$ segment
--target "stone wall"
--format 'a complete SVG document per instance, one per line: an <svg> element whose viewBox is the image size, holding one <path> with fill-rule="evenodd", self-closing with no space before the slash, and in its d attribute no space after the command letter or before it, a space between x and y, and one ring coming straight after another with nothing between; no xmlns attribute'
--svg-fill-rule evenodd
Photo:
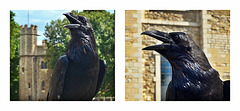
<svg viewBox="0 0 240 111"><path fill-rule="evenodd" d="M144 13L145 20L146 19L151 19L163 21L181 21L194 22L198 22L198 16L195 16L199 13L198 12L197 10L190 11L172 10L146 10Z"/></svg>
<svg viewBox="0 0 240 111"><path fill-rule="evenodd" d="M41 61L44 61L44 56L40 57L38 57L38 58L37 62L38 61L37 65L38 75L37 90L38 94L37 92L38 99L39 101L46 100L49 87L49 83L50 81L51 75L53 72L53 70L51 69L42 69L41 66ZM45 84L44 89L42 85L42 84L43 80Z"/></svg>
<svg viewBox="0 0 240 111"><path fill-rule="evenodd" d="M33 59L30 57L20 57L20 64L19 62L20 67L18 68L20 68L19 73L19 100L28 100L29 95L31 98L32 96L32 90L33 89L29 88L29 84L31 88L32 82L32 64L31 64ZM29 68L26 68L27 67Z"/></svg>
<svg viewBox="0 0 240 111"><path fill-rule="evenodd" d="M141 33L141 29L138 27L141 27L140 18L141 11L132 10L128 10L126 11L125 12L125 100L128 101L141 101L142 99L142 86L143 88L142 81L142 50L141 52L142 44L142 38L140 34Z"/></svg>
<svg viewBox="0 0 240 111"><path fill-rule="evenodd" d="M204 48L207 54L207 56L212 66L213 67L219 72L221 79L225 80L229 80L230 78L230 11L228 10L208 10L203 13L203 14L207 19L205 25L206 25L205 30L206 30L205 37L205 46Z"/></svg>

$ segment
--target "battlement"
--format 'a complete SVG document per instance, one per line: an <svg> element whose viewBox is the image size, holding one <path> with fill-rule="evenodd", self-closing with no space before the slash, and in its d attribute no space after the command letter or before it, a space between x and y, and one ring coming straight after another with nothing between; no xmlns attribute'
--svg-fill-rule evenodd
<svg viewBox="0 0 240 111"><path fill-rule="evenodd" d="M24 26L22 24L20 27L21 34L28 34L26 35L31 34L37 35L37 25L30 24L32 25L29 27L28 26L26 23Z"/></svg>
<svg viewBox="0 0 240 111"><path fill-rule="evenodd" d="M20 26L20 56L25 55L33 55L36 53L34 53L36 49L37 45L37 27L36 25L32 25L29 27L28 27L27 23L26 25L22 26L24 25Z"/></svg>

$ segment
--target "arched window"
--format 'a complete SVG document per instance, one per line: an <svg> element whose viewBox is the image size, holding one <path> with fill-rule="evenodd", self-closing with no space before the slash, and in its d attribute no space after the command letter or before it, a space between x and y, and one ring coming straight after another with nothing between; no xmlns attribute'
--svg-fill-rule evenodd
<svg viewBox="0 0 240 111"><path fill-rule="evenodd" d="M22 72L24 72L24 67L22 67Z"/></svg>
<svg viewBox="0 0 240 111"><path fill-rule="evenodd" d="M31 96L29 94L28 98L29 102L31 100Z"/></svg>
<svg viewBox="0 0 240 111"><path fill-rule="evenodd" d="M47 62L42 61L41 64L41 69L47 69Z"/></svg>
<svg viewBox="0 0 240 111"><path fill-rule="evenodd" d="M165 101L166 92L168 85L171 80L172 76L172 69L171 65L168 61L167 59L162 56L161 57L161 100L164 101Z"/></svg>
<svg viewBox="0 0 240 111"><path fill-rule="evenodd" d="M28 88L31 88L31 84L29 82L28 84Z"/></svg>
<svg viewBox="0 0 240 111"><path fill-rule="evenodd" d="M168 85L171 80L172 76L172 69L171 65L166 58L165 58L155 51L153 53L155 56L155 76L154 80L156 84L155 89L156 87L156 94L155 92L156 100L160 100L165 101L166 92ZM158 42L158 44L160 44L163 42ZM159 77L160 79L160 80L158 79Z"/></svg>
<svg viewBox="0 0 240 111"><path fill-rule="evenodd" d="M47 62L45 62L45 69L47 69Z"/></svg>
<svg viewBox="0 0 240 111"><path fill-rule="evenodd" d="M41 69L44 69L44 61L42 61L41 64Z"/></svg>
<svg viewBox="0 0 240 111"><path fill-rule="evenodd" d="M42 90L45 90L45 83L46 82L42 81Z"/></svg>
<svg viewBox="0 0 240 111"><path fill-rule="evenodd" d="M24 74L24 67L22 67L22 74Z"/></svg>

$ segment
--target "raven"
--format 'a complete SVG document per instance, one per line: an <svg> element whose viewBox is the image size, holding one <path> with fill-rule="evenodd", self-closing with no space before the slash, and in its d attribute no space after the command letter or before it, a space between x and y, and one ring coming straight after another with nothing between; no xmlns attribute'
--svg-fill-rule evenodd
<svg viewBox="0 0 240 111"><path fill-rule="evenodd" d="M226 94L224 98L224 91L230 93L230 81L228 85L224 86L224 82L219 78L219 72L212 68L207 58L204 53L196 44L191 38L191 37L183 32L176 32L166 33L155 30L153 31L146 31L140 34L143 35L148 35L163 42L162 44L154 45L143 48L143 50L153 50L159 53L167 59L170 63L172 67L172 79L169 83L166 95L166 101L193 101L195 100L212 101L224 100L228 96L230 96Z"/></svg>
<svg viewBox="0 0 240 111"><path fill-rule="evenodd" d="M86 101L92 100L99 90L103 81L106 71L106 62L103 60L99 60L99 58L96 47L96 42L94 37L94 33L90 21L84 16L77 16L71 13L64 13L64 14L70 22L70 24L63 26L69 29L72 37L70 41L67 49L64 55L59 58L56 63L54 67L52 76L50 82L48 95L47 100L52 101L60 100L67 101L85 100Z"/></svg>

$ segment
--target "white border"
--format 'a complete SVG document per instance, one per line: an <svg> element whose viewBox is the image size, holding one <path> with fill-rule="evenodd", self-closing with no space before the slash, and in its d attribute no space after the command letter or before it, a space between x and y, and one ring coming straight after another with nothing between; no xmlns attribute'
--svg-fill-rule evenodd
<svg viewBox="0 0 240 111"><path fill-rule="evenodd" d="M0 42L1 52L1 72L0 81L1 89L0 93L1 109L7 110L44 111L50 110L54 111L89 110L101 110L105 111L122 110L143 110L147 111L156 110L173 110L177 111L184 110L192 110L196 111L209 110L213 110L224 111L233 109L235 110L239 104L240 94L239 82L240 74L238 70L239 58L239 39L240 37L238 33L239 31L239 6L237 1L231 2L231 0L226 1L216 0L203 0L199 1L187 0L147 0L143 1L137 0L120 1L106 0L86 0L82 1L78 0L67 0L63 1L51 0L41 0L36 1L28 0L13 0L9 1L5 1L1 3L1 15L0 19L1 23L1 44ZM62 10L66 9L69 10L94 9L115 10L116 17L115 40L115 65L116 63L115 70L115 80L116 84L115 88L116 94L116 102L101 102L97 101L91 102L85 102L81 101L75 102L48 102L44 101L26 102L20 101L18 102L10 101L9 76L9 14L9 9L14 10ZM167 9L165 10L176 9L186 10L193 9L203 10L222 9L231 10L231 43L230 41L231 47L231 69L230 73L231 77L231 101L229 102L218 101L214 102L160 102L162 101L156 102L135 101L133 102L125 101L125 10L144 10L147 9L156 9L160 10Z"/></svg>

